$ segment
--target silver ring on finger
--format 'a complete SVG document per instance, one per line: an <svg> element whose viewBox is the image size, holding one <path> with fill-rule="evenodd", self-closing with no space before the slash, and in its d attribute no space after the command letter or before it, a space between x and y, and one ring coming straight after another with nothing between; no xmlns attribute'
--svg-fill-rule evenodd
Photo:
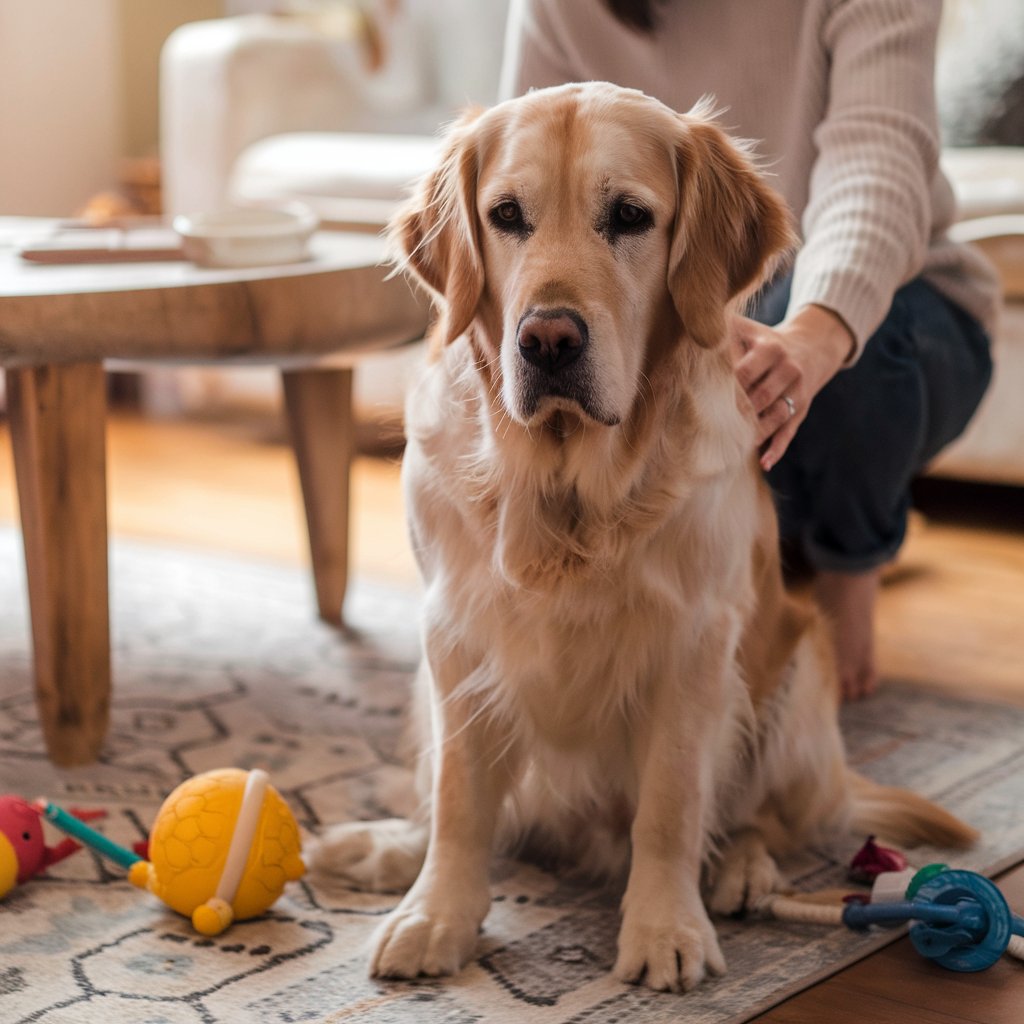
<svg viewBox="0 0 1024 1024"><path fill-rule="evenodd" d="M789 395L783 395L782 399L788 410L788 417L791 418L796 414L796 406L794 401Z"/></svg>

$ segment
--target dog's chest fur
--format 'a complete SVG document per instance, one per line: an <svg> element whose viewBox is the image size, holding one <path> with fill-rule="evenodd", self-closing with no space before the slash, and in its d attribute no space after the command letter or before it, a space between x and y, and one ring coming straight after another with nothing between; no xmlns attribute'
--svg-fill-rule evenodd
<svg viewBox="0 0 1024 1024"><path fill-rule="evenodd" d="M414 542L428 586L428 617L469 654L475 670L463 686L496 713L530 725L535 738L560 751L592 749L606 742L622 746L634 709L644 705L644 690L652 681L685 675L688 656L708 629L729 621L736 644L751 601L750 552L737 538L754 538L757 504L740 445L704 440L701 404L681 395L659 411L659 424L633 424L628 433L580 426L566 437L544 431L529 433L494 416L472 373L451 356L431 369L410 403L406 482Z"/></svg>

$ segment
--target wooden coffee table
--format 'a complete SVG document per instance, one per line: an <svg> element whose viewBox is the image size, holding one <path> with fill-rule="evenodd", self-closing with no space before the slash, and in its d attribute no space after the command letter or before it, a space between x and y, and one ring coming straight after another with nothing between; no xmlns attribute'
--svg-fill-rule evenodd
<svg viewBox="0 0 1024 1024"><path fill-rule="evenodd" d="M351 391L353 363L362 355L407 342L424 332L428 309L401 278L386 278L382 241L374 235L319 232L312 238L310 259L304 263L251 269L205 270L182 261L43 266L25 263L14 251L17 240L46 228L48 222L0 217L0 366L4 367L28 580L38 707L50 758L62 766L89 763L97 758L107 730L111 686L105 456L105 366L109 361L272 364L280 367L306 512L319 613L326 620L340 623L348 566L348 479L352 448Z"/></svg>

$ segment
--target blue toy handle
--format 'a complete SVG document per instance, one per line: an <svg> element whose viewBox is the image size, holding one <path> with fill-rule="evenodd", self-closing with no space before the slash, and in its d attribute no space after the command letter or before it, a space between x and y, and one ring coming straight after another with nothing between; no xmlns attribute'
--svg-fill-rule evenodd
<svg viewBox="0 0 1024 1024"><path fill-rule="evenodd" d="M946 925L956 925L960 923L965 909L958 906L941 906L921 903L917 900L875 904L851 904L845 907L842 916L843 923L853 930L864 930L870 925L900 924L912 920L926 921L931 924Z"/></svg>

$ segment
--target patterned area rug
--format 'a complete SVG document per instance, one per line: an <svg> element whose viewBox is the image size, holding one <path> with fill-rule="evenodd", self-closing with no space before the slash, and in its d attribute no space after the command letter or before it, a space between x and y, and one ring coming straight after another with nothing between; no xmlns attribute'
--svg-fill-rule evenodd
<svg viewBox="0 0 1024 1024"><path fill-rule="evenodd" d="M742 1021L892 939L791 924L727 921L719 923L729 974L683 997L616 984L607 974L614 957L617 893L573 884L526 863L500 861L493 875L493 906L480 941L479 958L453 981L379 984L366 978L365 939L397 899L294 883L268 914L211 940L194 934L186 921L126 883L121 871L83 851L11 893L0 907L0 1021L48 1024L156 1024L337 1022L355 1020L369 1024L470 1024L477 1021L595 1024L629 1021L717 1024ZM408 804L408 777L396 752L407 688L417 657L415 595L357 583L349 602L350 634L342 635L314 621L310 582L297 570L115 543L112 572L116 685L111 736L100 765L59 772L44 759L31 688L22 562L18 535L0 530L0 791L109 811L104 830L124 845L143 837L165 794L190 774L221 766L265 767L308 831L339 820L401 813ZM1024 710L947 700L892 684L877 698L843 713L852 758L867 774L912 786L944 803L984 830L984 843L957 864L987 870L1014 862L1024 847ZM838 883L852 847L811 853L788 868L797 884L811 890ZM916 851L916 864L939 858L926 851Z"/></svg>

